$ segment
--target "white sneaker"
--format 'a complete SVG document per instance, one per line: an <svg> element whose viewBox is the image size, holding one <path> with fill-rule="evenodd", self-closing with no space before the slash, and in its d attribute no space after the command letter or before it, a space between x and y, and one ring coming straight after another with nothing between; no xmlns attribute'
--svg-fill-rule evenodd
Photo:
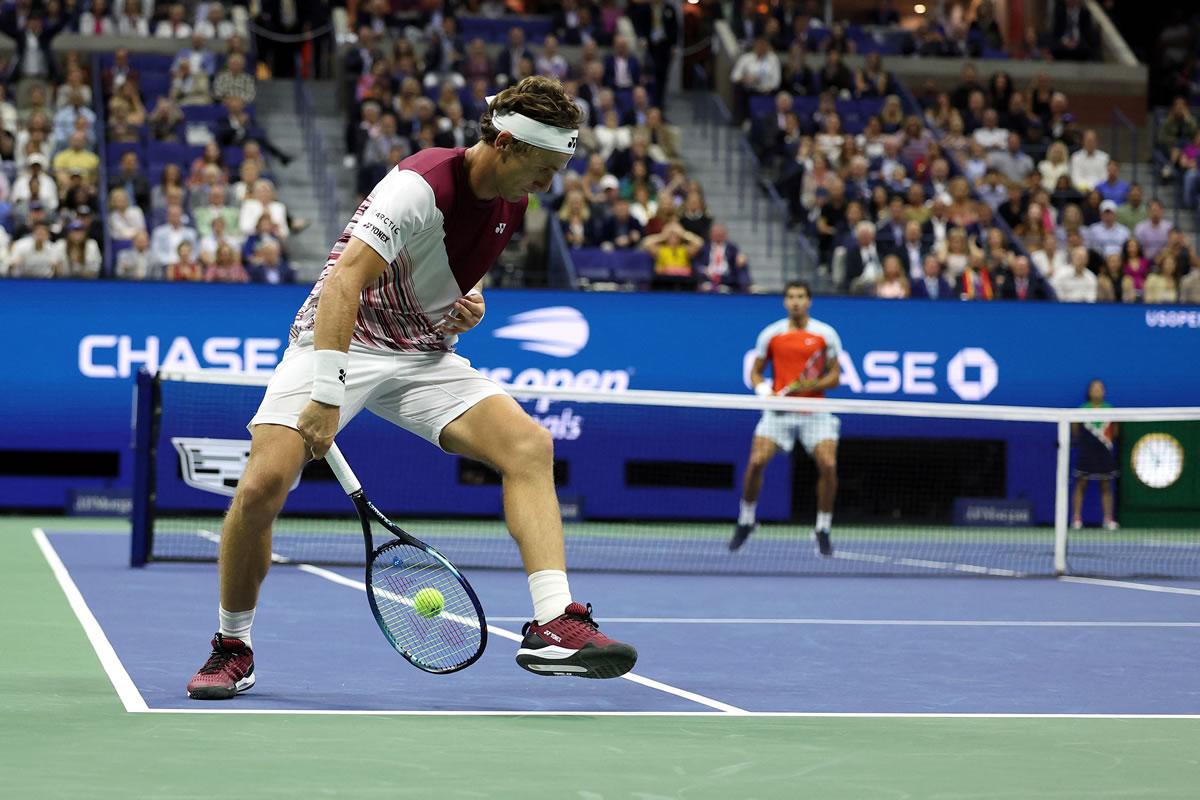
<svg viewBox="0 0 1200 800"><path fill-rule="evenodd" d="M1120 526L1115 520L1109 520L1104 523L1105 529L1112 531L1118 530Z"/></svg>
<svg viewBox="0 0 1200 800"><path fill-rule="evenodd" d="M1071 526L1072 530L1078 530L1082 529L1082 524L1081 520L1077 519L1072 521Z"/></svg>

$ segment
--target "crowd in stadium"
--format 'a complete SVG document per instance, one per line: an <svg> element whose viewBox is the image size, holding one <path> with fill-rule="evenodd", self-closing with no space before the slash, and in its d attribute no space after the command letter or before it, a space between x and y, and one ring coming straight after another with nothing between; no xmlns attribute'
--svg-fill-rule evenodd
<svg viewBox="0 0 1200 800"><path fill-rule="evenodd" d="M225 282L288 282L294 278L285 249L289 233L307 223L290 218L271 181L271 159L286 164L291 156L276 149L251 116L257 90L245 39L235 32L221 3L200 3L190 10L182 3L124 2L120 15L103 0L85 4L35 3L19 0L0 10L0 28L18 43L0 99L0 224L0 271L12 277L97 278L104 269L103 244L113 255L111 273L116 278ZM138 55L121 48L94 61L74 52L55 54L50 44L62 31L178 38L186 44L172 57ZM211 37L221 37L226 46L220 56L208 47ZM107 185L100 184L102 157L107 159ZM107 216L99 214L103 192Z"/></svg>
<svg viewBox="0 0 1200 800"><path fill-rule="evenodd" d="M1005 42L986 0L905 32L884 3L873 21L896 37L865 36L860 26L822 22L819 2L800 0L733 3L730 24L744 50L732 67L736 118L770 182L790 206L792 235L808 237L837 291L883 297L1200 303L1200 256L1143 186L1129 184L1047 75L1018 87L998 60L964 63L958 87L903 86L882 67L881 51L922 56L1006 56L1082 60L1099 58L1098 32L1083 3L1065 0L1047 26L1030 29L1023 44ZM18 0L0 5L0 30L18 42L0 98L0 272L9 275L289 283L288 235L304 226L276 195L271 172L300 154L282 152L255 122L256 71L263 68L219 2ZM640 0L628 8L636 39L622 34L620 5L567 0L551 9L546 35L533 42L522 25L512 24L499 48L460 34L457 12L516 21L499 2L409 3L367 0L349 5L353 43L340 56L345 85L345 159L361 199L396 162L425 147L471 146L489 95L529 74L562 79L586 118L575 158L547 197L539 198L577 262L624 251L643 259L653 288L733 292L751 291L753 266L706 204L705 187L690 176L681 151L681 131L666 111L663 94L680 22L672 5ZM1200 128L1182 96L1158 129L1162 180L1176 185L1187 209L1200 205ZM61 31L179 38L187 44L158 70L148 56L119 51L96 59L50 49ZM228 45L218 54L207 46L214 36ZM866 57L853 69L843 59L857 53Z"/></svg>

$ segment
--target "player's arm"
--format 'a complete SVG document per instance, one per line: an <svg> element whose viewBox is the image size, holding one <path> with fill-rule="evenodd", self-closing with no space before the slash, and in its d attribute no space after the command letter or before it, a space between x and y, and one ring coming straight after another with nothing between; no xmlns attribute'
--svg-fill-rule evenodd
<svg viewBox="0 0 1200 800"><path fill-rule="evenodd" d="M363 289L377 280L387 270L387 264L378 253L359 239L351 237L335 266L327 276L318 301L314 336L315 358L313 395L298 419L297 427L315 459L322 458L333 443L340 417L341 396L344 392L347 355Z"/></svg>
<svg viewBox="0 0 1200 800"><path fill-rule="evenodd" d="M446 335L455 335L463 333L474 327L482 320L485 313L485 302L482 292L482 280L461 298L455 302L454 306L440 324L441 328Z"/></svg>

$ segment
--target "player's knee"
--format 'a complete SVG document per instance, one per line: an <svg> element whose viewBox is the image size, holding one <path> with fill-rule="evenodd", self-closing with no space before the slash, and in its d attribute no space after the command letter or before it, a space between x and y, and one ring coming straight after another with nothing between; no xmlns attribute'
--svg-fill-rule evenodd
<svg viewBox="0 0 1200 800"><path fill-rule="evenodd" d="M277 472L258 471L245 474L239 482L233 506L244 513L274 515L282 505L292 481L282 474Z"/></svg>
<svg viewBox="0 0 1200 800"><path fill-rule="evenodd" d="M836 458L830 457L825 457L817 459L817 468L823 477L836 477L837 469Z"/></svg>
<svg viewBox="0 0 1200 800"><path fill-rule="evenodd" d="M532 422L516 434L504 449L504 456L498 465L502 473L507 474L526 472L537 472L552 469L553 461L553 439L548 430Z"/></svg>

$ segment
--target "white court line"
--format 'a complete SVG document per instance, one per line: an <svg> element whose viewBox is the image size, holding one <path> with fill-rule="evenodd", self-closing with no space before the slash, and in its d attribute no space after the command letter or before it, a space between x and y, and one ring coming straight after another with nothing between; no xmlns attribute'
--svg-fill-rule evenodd
<svg viewBox="0 0 1200 800"><path fill-rule="evenodd" d="M841 550L835 550L833 557L847 560L881 564L893 564L933 569L951 570L971 574L983 574L1004 577L1023 577L1024 573L1006 569L961 563L908 558L899 558L885 555Z"/></svg>
<svg viewBox="0 0 1200 800"><path fill-rule="evenodd" d="M1059 576L1058 581L1102 586L1151 592L1200 596L1200 589L1196 589L1107 579L1070 576Z"/></svg>
<svg viewBox="0 0 1200 800"><path fill-rule="evenodd" d="M243 706L226 708L206 705L193 709L150 708L147 713L168 714L232 714L255 715L340 716L455 717L652 717L736 719L743 718L881 719L908 719L1065 720L1200 720L1200 714L1038 713L934 712L768 712L742 711L735 712L701 711L555 711L551 710L521 711L404 710L300 709L254 709Z"/></svg>
<svg viewBox="0 0 1200 800"><path fill-rule="evenodd" d="M135 685L62 561L50 543L43 529L34 527L32 535L89 640L99 660L127 712L135 713L148 711L148 706Z"/></svg>
<svg viewBox="0 0 1200 800"><path fill-rule="evenodd" d="M698 618L676 617L604 617L605 623L658 624L798 625L825 626L897 626L928 627L1014 627L1055 628L1200 628L1200 622L1166 621L1103 621L1039 620L948 620L926 619L848 619L826 618ZM497 622L514 622L525 621L523 617L490 617Z"/></svg>

